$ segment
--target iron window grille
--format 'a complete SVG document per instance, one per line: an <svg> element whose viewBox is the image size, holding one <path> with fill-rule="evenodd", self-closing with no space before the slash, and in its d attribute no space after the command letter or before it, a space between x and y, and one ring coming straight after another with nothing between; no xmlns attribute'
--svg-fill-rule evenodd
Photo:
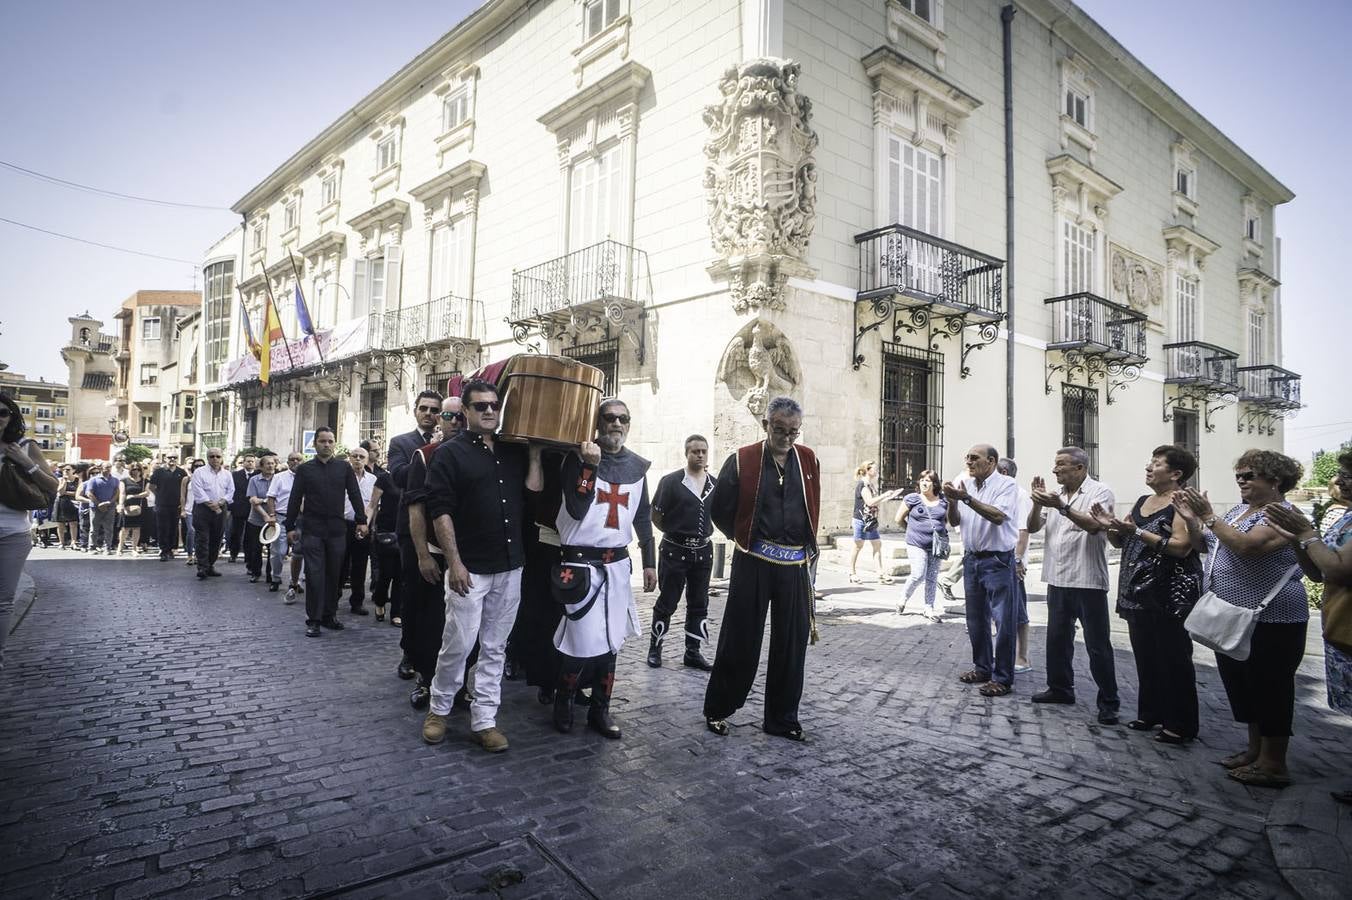
<svg viewBox="0 0 1352 900"><path fill-rule="evenodd" d="M453 371L435 372L431 373L426 377L425 390L434 390L439 392L445 394L449 380L455 376L464 374L459 370L451 370Z"/></svg>
<svg viewBox="0 0 1352 900"><path fill-rule="evenodd" d="M619 356L618 349L619 343L618 339L609 339L574 346L563 350L563 355L599 369L604 373L605 378L603 390L603 397L614 397L618 388L618 366Z"/></svg>
<svg viewBox="0 0 1352 900"><path fill-rule="evenodd" d="M882 349L883 370L880 409L880 440L878 466L880 489L914 489L920 473L927 469L938 469L941 464L943 420L943 354L884 341Z"/></svg>
<svg viewBox="0 0 1352 900"><path fill-rule="evenodd" d="M385 426L385 412L387 400L387 387L385 382L378 382L362 386L359 422L359 440L368 440L379 446L383 446Z"/></svg>
<svg viewBox="0 0 1352 900"><path fill-rule="evenodd" d="M1063 382L1062 412L1063 416L1063 446L1083 448L1089 457L1088 473L1093 477L1098 477L1098 389Z"/></svg>

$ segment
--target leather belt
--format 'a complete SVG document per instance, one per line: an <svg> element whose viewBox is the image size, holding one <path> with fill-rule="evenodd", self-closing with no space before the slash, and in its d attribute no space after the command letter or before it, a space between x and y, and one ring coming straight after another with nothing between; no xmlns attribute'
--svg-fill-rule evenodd
<svg viewBox="0 0 1352 900"><path fill-rule="evenodd" d="M562 546L561 551L563 561L595 563L606 564L630 557L628 546L609 548L602 548L575 546Z"/></svg>
<svg viewBox="0 0 1352 900"><path fill-rule="evenodd" d="M978 558L985 558L1000 557L1013 554L1013 550L1000 551L990 550L975 550L968 551L968 555Z"/></svg>
<svg viewBox="0 0 1352 900"><path fill-rule="evenodd" d="M689 549L700 549L706 546L710 543L710 538L672 536L664 535L663 542L668 542L681 547Z"/></svg>

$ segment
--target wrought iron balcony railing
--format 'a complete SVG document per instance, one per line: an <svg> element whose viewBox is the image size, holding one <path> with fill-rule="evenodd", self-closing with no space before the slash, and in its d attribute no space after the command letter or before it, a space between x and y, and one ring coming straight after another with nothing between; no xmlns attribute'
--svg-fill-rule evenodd
<svg viewBox="0 0 1352 900"><path fill-rule="evenodd" d="M1138 365L1148 360L1145 314L1087 292L1083 292L1044 300L1052 315L1052 340L1048 346L1049 350L1075 351L1103 357L1107 361Z"/></svg>
<svg viewBox="0 0 1352 900"><path fill-rule="evenodd" d="M1301 384L1300 375L1275 365L1240 366L1237 370L1240 385L1239 398L1243 402L1280 410L1292 410L1301 408Z"/></svg>
<svg viewBox="0 0 1352 900"><path fill-rule="evenodd" d="M1198 387L1221 393L1237 393L1239 389L1239 380L1237 372L1237 354L1225 348L1199 341L1189 341L1166 344L1163 348L1166 354L1166 383Z"/></svg>
<svg viewBox="0 0 1352 900"><path fill-rule="evenodd" d="M444 341L466 341L471 339L471 302L464 298L449 295L425 303L387 312L371 314L368 321L368 345L370 349L391 351L416 348Z"/></svg>
<svg viewBox="0 0 1352 900"><path fill-rule="evenodd" d="M528 322L593 304L600 304L607 308L617 305L644 306L649 291L647 255L644 251L609 239L534 266L513 272L511 313L510 320L514 323Z"/></svg>
<svg viewBox="0 0 1352 900"><path fill-rule="evenodd" d="M902 307L936 306L935 315L962 313L989 320L1003 318L1003 261L902 225L891 225L856 235L855 240L859 248L859 283L858 300L895 299Z"/></svg>

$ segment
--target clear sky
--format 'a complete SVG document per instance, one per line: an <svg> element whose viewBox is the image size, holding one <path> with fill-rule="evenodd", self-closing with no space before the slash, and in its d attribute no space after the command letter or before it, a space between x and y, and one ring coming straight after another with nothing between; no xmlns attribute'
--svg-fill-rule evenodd
<svg viewBox="0 0 1352 900"><path fill-rule="evenodd" d="M227 207L303 144L479 5L471 0L413 0L381 6L328 0L216 3L152 0L118 3L47 0L0 5L0 160L62 178L128 194ZM1345 37L1352 32L1352 3L1340 0L1289 0L1278 7L1252 0L1081 0L1081 6L1197 109L1297 193L1295 201L1277 209L1277 235L1283 240L1284 361L1302 375L1306 408L1288 424L1287 450L1299 458L1352 437L1352 412L1345 361L1352 352L1347 300L1340 295L1352 169L1342 161L1352 140L1346 112L1352 77ZM71 315L87 309L110 324L118 303L137 289L196 287L194 266L127 255L42 235L0 222L0 360L31 377L66 378L59 354ZM232 213L159 207L69 190L0 168L0 217L68 234L192 262L237 222Z"/></svg>

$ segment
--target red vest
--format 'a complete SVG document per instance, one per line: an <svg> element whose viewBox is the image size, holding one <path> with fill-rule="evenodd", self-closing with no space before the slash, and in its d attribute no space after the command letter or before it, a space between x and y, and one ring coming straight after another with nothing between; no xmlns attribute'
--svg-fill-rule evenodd
<svg viewBox="0 0 1352 900"><path fill-rule="evenodd" d="M734 541L740 549L747 553L751 542L751 533L757 507L765 442L760 442L739 448L737 455L739 490L738 506L734 521ZM811 449L801 445L794 445L791 450L797 457L802 478L805 505L808 512L811 537L814 548L819 519L820 495L820 466L815 454Z"/></svg>

